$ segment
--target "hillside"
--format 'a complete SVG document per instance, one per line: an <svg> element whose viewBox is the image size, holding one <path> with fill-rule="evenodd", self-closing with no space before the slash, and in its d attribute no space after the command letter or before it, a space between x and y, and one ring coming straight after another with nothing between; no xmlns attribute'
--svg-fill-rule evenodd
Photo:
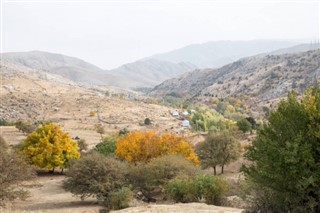
<svg viewBox="0 0 320 213"><path fill-rule="evenodd" d="M297 45L297 43L288 41L272 40L254 40L250 41L214 41L208 42L201 44L195 44L191 45L175 50L166 53L154 55L146 59L152 58L153 59L169 61L174 63L187 62L193 64L199 68L217 68L222 66L233 62L241 58L274 51L279 49L286 48Z"/></svg>
<svg viewBox="0 0 320 213"><path fill-rule="evenodd" d="M79 85L56 74L45 73L41 71L6 62L2 62L2 66L0 76L2 80L2 84L0 88L0 119L12 121L22 120L25 121L33 121L50 120L60 125L65 130L69 132L73 137L78 136L87 140L90 145L93 145L100 141L100 136L95 129L96 125L101 124L107 133L114 131L118 131L123 128L127 128L130 130L153 128L155 124L159 131L166 129L172 129L172 131L180 131L179 121L170 115L171 109L167 107L144 103L145 98L137 93L120 89L107 87L98 87L92 88ZM153 125L147 127L141 124L147 116L153 121ZM94 116L90 115L91 111L96 112Z"/></svg>
<svg viewBox="0 0 320 213"><path fill-rule="evenodd" d="M79 83L83 83L97 85L111 85L111 82L117 82L117 78L111 74L107 74L100 68L96 66L77 58L67 56L60 54L51 53L39 51L29 51L31 52L26 52L2 53L2 59L11 63L24 66L32 69L36 69L40 71L59 75L65 78Z"/></svg>
<svg viewBox="0 0 320 213"><path fill-rule="evenodd" d="M151 94L158 95L174 94L180 96L197 96L222 97L247 95L256 98L259 100L267 100L284 96L289 90L294 89L299 92L303 90L307 85L311 85L318 77L320 73L320 50L292 54L257 56L245 58L217 69L211 69L197 70L193 72L187 73L176 78L166 81L155 87Z"/></svg>
<svg viewBox="0 0 320 213"><path fill-rule="evenodd" d="M166 80L177 76L182 73L192 71L197 67L191 64L183 62L179 63L174 63L166 61L161 61L153 59L149 59L151 60L139 61L123 65L120 67L107 72L124 80L117 85L117 86L126 88L129 87L133 88L138 87L152 87Z"/></svg>

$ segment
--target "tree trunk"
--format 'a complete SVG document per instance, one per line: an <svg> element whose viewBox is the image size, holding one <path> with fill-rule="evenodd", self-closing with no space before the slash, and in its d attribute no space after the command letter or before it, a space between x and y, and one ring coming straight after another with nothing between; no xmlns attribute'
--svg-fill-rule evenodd
<svg viewBox="0 0 320 213"><path fill-rule="evenodd" d="M216 175L216 166L213 167L214 171L214 175Z"/></svg>
<svg viewBox="0 0 320 213"><path fill-rule="evenodd" d="M222 165L221 168L221 174L225 173L224 172L224 165Z"/></svg>

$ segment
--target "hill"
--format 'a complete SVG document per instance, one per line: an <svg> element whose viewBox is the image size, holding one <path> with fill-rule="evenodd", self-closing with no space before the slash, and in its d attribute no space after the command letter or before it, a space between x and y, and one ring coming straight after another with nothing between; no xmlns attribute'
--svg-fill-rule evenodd
<svg viewBox="0 0 320 213"><path fill-rule="evenodd" d="M116 86L127 88L126 87L136 88L134 87L152 87L166 80L177 76L182 73L192 71L197 68L190 63L182 62L178 63L174 63L166 61L161 61L153 59L148 59L150 60L138 61L134 62L123 65L120 67L107 72L118 77L124 80Z"/></svg>
<svg viewBox="0 0 320 213"><path fill-rule="evenodd" d="M117 82L117 78L111 74L107 74L100 68L96 66L77 58L58 54L39 51L32 51L28 52L22 52L2 53L2 59L11 63L24 66L29 68L38 70L44 72L59 75L65 78L79 83L83 83L97 85L109 85L113 82Z"/></svg>
<svg viewBox="0 0 320 213"><path fill-rule="evenodd" d="M275 40L254 40L250 41L212 41L201 44L194 44L162 54L158 54L147 58L147 59L151 58L153 59L169 61L174 63L187 62L191 63L199 68L217 68L230 63L236 61L241 58L274 51L279 49L286 48L293 46L298 44L295 42Z"/></svg>
<svg viewBox="0 0 320 213"><path fill-rule="evenodd" d="M256 56L245 58L217 69L208 69L198 70L184 74L176 78L168 80L157 86L153 90L150 94L157 95L164 95L173 94L177 96L212 97L224 98L230 96L248 96L253 97L259 100L268 100L286 95L289 90L294 89L300 92L313 83L315 79L318 79L320 72L320 50L316 50L299 53L278 55Z"/></svg>

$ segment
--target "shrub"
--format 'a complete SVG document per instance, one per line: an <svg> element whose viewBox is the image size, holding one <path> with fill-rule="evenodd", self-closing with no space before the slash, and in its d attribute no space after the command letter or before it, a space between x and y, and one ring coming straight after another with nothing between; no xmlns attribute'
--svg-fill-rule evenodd
<svg viewBox="0 0 320 213"><path fill-rule="evenodd" d="M88 154L83 157L75 162L68 171L67 174L68 179L63 184L64 189L76 195L78 195L83 199L90 196L95 197L100 200L106 200L109 194L113 191L121 188L125 182L125 172L127 169L126 164L115 159L110 157L106 157L99 153L94 152L89 154Z"/></svg>
<svg viewBox="0 0 320 213"><path fill-rule="evenodd" d="M107 199L104 203L104 205L110 209L115 210L117 210L129 207L129 203L132 198L133 194L133 193L129 187L122 187L121 189L111 192Z"/></svg>
<svg viewBox="0 0 320 213"><path fill-rule="evenodd" d="M166 189L167 194L177 202L193 202L200 201L204 199L207 204L212 204L217 205L221 204L221 200L224 195L228 189L228 186L225 180L220 177L202 174L198 174L192 178L186 179L176 178L172 180L167 184Z"/></svg>
<svg viewBox="0 0 320 213"><path fill-rule="evenodd" d="M198 170L198 169L194 164L189 161L184 159L182 156L176 155L167 155L152 159L148 164L141 163L135 166L130 169L129 178L131 184L140 190L147 191L155 191L162 192L166 184L172 179L178 177L190 177L194 175Z"/></svg>
<svg viewBox="0 0 320 213"><path fill-rule="evenodd" d="M118 134L110 134L110 135L104 138L103 139L100 143L96 145L96 150L100 153L106 156L112 154L114 154L116 149L116 143L118 138Z"/></svg>
<svg viewBox="0 0 320 213"><path fill-rule="evenodd" d="M81 152L88 150L88 145L85 140L86 139L79 139L77 140L78 146L78 150Z"/></svg>
<svg viewBox="0 0 320 213"><path fill-rule="evenodd" d="M144 121L144 124L147 125L151 125L151 120L148 118L147 117Z"/></svg>
<svg viewBox="0 0 320 213"><path fill-rule="evenodd" d="M8 200L12 200L17 198L24 199L28 196L29 192L20 187L21 180L22 181L28 180L34 177L34 172L32 167L26 163L22 157L18 155L14 152L10 152L7 148L5 141L2 141L3 143L0 148L0 207L1 205L1 201Z"/></svg>

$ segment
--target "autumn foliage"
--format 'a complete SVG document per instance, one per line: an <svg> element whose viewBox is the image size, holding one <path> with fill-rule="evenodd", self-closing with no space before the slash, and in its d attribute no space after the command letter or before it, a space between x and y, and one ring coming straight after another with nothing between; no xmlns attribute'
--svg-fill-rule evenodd
<svg viewBox="0 0 320 213"><path fill-rule="evenodd" d="M55 167L59 167L64 168L67 164L70 159L79 158L80 156L78 151L77 142L71 140L68 134L63 132L58 126L52 123L48 123L39 126L34 132L30 134L27 138L21 145L20 149L26 156L30 163L40 168L46 168L44 169L54 170Z"/></svg>
<svg viewBox="0 0 320 213"><path fill-rule="evenodd" d="M186 159L196 164L199 162L190 143L186 138L178 136L174 134L165 133L161 135L157 135L154 131L147 131L145 132L137 131L135 132L131 132L124 136L119 138L117 142L116 149L116 153L121 159L125 159L129 162L137 162L141 161L144 162L148 162L150 159L164 155L173 154L180 154Z"/></svg>

